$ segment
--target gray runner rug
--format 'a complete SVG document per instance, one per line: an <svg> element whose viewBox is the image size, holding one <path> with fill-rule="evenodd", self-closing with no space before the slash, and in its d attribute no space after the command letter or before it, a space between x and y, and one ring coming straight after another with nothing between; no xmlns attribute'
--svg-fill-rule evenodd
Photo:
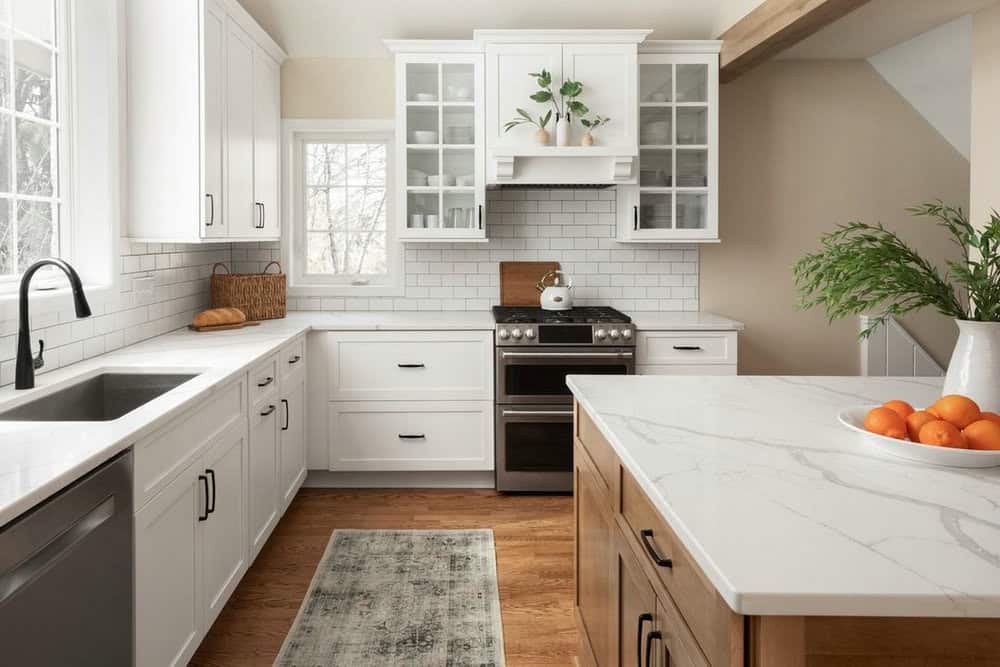
<svg viewBox="0 0 1000 667"><path fill-rule="evenodd" d="M503 640L492 530L336 530L316 571L300 610L274 664L281 667L358 667L396 665L439 667L502 667L504 663Z"/></svg>

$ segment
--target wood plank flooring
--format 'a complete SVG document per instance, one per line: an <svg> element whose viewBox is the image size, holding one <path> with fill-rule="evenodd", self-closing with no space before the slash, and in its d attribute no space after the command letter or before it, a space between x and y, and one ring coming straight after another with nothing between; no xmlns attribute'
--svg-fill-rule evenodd
<svg viewBox="0 0 1000 667"><path fill-rule="evenodd" d="M492 491L462 490L374 490L302 489L213 626L190 664L209 667L271 665L295 616L334 528L391 529L441 529L490 528L494 530L507 666L572 665L577 640L573 614L573 521L572 498L567 496L503 496Z"/></svg>

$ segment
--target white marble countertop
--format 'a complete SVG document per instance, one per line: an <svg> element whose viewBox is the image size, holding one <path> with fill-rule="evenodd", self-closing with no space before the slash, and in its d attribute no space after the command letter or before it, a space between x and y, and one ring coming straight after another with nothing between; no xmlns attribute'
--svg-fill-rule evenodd
<svg viewBox="0 0 1000 667"><path fill-rule="evenodd" d="M741 331L745 328L743 323L726 317L707 312L645 312L639 312L629 313L637 330L655 331L659 330L670 331Z"/></svg>
<svg viewBox="0 0 1000 667"><path fill-rule="evenodd" d="M568 385L725 600L739 614L959 617L1000 617L1000 468L975 470L934 467L878 456L836 421L839 409L899 398L924 407L940 395L941 379L887 378L572 376Z"/></svg>

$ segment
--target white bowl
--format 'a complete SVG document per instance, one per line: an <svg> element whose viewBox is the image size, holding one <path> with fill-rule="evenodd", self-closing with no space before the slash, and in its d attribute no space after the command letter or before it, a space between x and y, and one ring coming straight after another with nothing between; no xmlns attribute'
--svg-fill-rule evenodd
<svg viewBox="0 0 1000 667"><path fill-rule="evenodd" d="M416 130L411 132L411 142L415 144L434 144L438 143L438 131Z"/></svg>
<svg viewBox="0 0 1000 667"><path fill-rule="evenodd" d="M420 102L431 102L436 101L436 95L432 93L416 93L414 96L414 100Z"/></svg>
<svg viewBox="0 0 1000 667"><path fill-rule="evenodd" d="M427 185L434 187L439 187L443 186L446 187L455 185L455 180L453 176L443 174L438 175L430 175L427 179Z"/></svg>
<svg viewBox="0 0 1000 667"><path fill-rule="evenodd" d="M456 178L456 185L463 187L470 187L475 185L475 174L469 174L465 175L461 175Z"/></svg>
<svg viewBox="0 0 1000 667"><path fill-rule="evenodd" d="M874 406L863 406L845 409L838 414L839 421L848 429L861 436L866 444L874 449L896 457L923 463L942 466L964 468L986 468L1000 466L1000 451L986 451L941 447L892 438L867 431L863 426L866 415Z"/></svg>

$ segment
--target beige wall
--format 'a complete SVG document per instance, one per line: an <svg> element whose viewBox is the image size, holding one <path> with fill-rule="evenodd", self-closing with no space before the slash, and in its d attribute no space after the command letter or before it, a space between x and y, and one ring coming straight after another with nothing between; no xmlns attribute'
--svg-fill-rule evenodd
<svg viewBox="0 0 1000 667"><path fill-rule="evenodd" d="M969 193L968 163L864 61L773 61L721 88L720 224L722 244L704 247L701 253L701 308L745 321L747 328L740 341L740 372L768 374L855 374L860 368L856 319L827 324L822 311L797 312L791 266L805 253L816 248L819 235L839 223L858 219L872 223L880 221L897 230L924 252L938 259L951 252L947 238L928 222L910 219L903 208L938 197L967 209ZM907 327L943 366L947 361L957 332L951 322L930 312L906 320Z"/></svg>
<svg viewBox="0 0 1000 667"><path fill-rule="evenodd" d="M287 118L358 118L365 119L392 118L394 114L394 73L393 60L389 57L377 59L329 59L323 58L289 59L282 66L282 117Z"/></svg>
<svg viewBox="0 0 1000 667"><path fill-rule="evenodd" d="M1000 3L973 15L972 95L971 199L970 209L972 221L977 224L985 223L992 209L1000 210Z"/></svg>

